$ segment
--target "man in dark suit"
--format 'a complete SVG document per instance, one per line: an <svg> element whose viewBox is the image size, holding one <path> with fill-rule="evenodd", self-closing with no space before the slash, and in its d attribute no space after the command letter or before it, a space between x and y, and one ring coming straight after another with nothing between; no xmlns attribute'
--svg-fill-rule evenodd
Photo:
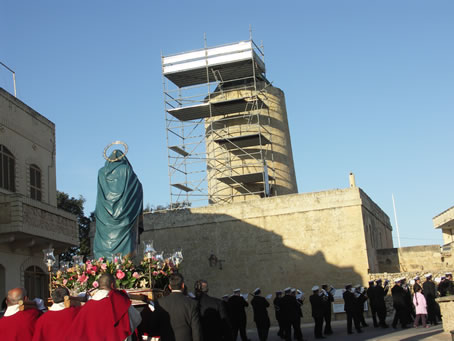
<svg viewBox="0 0 454 341"><path fill-rule="evenodd" d="M160 298L156 304L156 313L158 318L161 341L202 341L202 333L198 305L196 301L183 295L184 287L184 280L182 275L178 273L173 273L169 279L169 287L171 291L170 295Z"/></svg>
<svg viewBox="0 0 454 341"><path fill-rule="evenodd" d="M268 301L264 297L260 296L261 292L260 288L256 288L253 293L254 298L250 301L253 308L254 317L254 321L256 324L257 329L259 338L260 341L267 341L270 325L270 320L268 314L267 309L270 305Z"/></svg>
<svg viewBox="0 0 454 341"><path fill-rule="evenodd" d="M334 302L334 297L333 295L334 291L333 287L329 288L327 284L323 284L322 287L323 295L321 296L323 300L323 313L325 325L324 332L325 335L329 335L333 334L331 324L332 306L332 302Z"/></svg>
<svg viewBox="0 0 454 341"><path fill-rule="evenodd" d="M297 300L295 296L291 292L291 288L286 288L284 291L285 294L280 303L282 318L284 329L285 341L292 341L292 335L291 331L293 326L294 334L294 338L298 341L304 340L303 338L300 325L301 315L300 305Z"/></svg>
<svg viewBox="0 0 454 341"><path fill-rule="evenodd" d="M323 326L324 306L322 297L323 293L320 293L319 286L312 287L313 295L310 296L310 300L312 311L312 316L314 320L315 324L314 329L314 335L316 339L325 339L322 334Z"/></svg>
<svg viewBox="0 0 454 341"><path fill-rule="evenodd" d="M438 323L437 318L440 314L440 309L438 304L435 300L437 296L436 286L432 279L432 274L425 274L426 280L423 284L423 293L426 299L427 304L428 322L433 325L437 325Z"/></svg>
<svg viewBox="0 0 454 341"><path fill-rule="evenodd" d="M377 300L376 295L376 290L375 281L372 280L368 282L369 286L367 290L367 296L369 299L369 304L373 322L374 327L377 328L379 325L377 319L377 308L376 304Z"/></svg>
<svg viewBox="0 0 454 341"><path fill-rule="evenodd" d="M403 278L399 278L395 280L395 284L391 290L392 294L393 302L393 306L395 310L395 315L392 324L393 328L397 328L397 323L400 321L402 328L407 328L407 324L409 323L409 313L405 297L406 293L402 286L402 282Z"/></svg>
<svg viewBox="0 0 454 341"><path fill-rule="evenodd" d="M382 284L382 280L378 279L377 281L376 279L376 284L374 293L375 303L376 308L379 321L379 325L383 328L388 328L388 325L386 323L386 312L387 314L386 307L385 298L387 294L389 289L388 283L387 279L385 282L385 286L383 288Z"/></svg>
<svg viewBox="0 0 454 341"><path fill-rule="evenodd" d="M347 328L348 334L353 334L352 327L352 320L358 333L362 333L363 332L360 325L359 314L357 310L356 298L353 292L351 283L345 286L345 292L343 293L344 305L344 310L347 315Z"/></svg>
<svg viewBox="0 0 454 341"><path fill-rule="evenodd" d="M247 339L246 330L247 319L246 315L245 308L249 306L248 302L242 297L240 289L235 289L232 296L228 299L228 308L231 319L233 339L235 341L237 340L238 332L239 332L242 341L250 341Z"/></svg>
<svg viewBox="0 0 454 341"><path fill-rule="evenodd" d="M274 299L273 302L275 313L275 317L278 323L279 328L278 333L277 333L279 337L283 339L284 337L284 333L282 323L281 312L280 303L282 296L282 291L277 291Z"/></svg>
<svg viewBox="0 0 454 341"><path fill-rule="evenodd" d="M227 313L226 304L225 302L221 300L208 295L208 283L204 280L197 280L194 287L196 298L199 304L200 315L204 341L231 341L233 340L231 328Z"/></svg>

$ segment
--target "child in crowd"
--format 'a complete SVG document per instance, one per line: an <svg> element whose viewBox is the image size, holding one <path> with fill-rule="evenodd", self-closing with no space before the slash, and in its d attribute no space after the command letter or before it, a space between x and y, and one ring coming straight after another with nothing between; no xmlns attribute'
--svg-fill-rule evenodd
<svg viewBox="0 0 454 341"><path fill-rule="evenodd" d="M420 318L422 320L421 321L423 328L428 328L430 327L426 324L427 314L427 305L426 300L423 294L422 293L422 289L420 286L416 287L415 285L415 293L413 299L413 303L415 307L416 315L416 317L414 321L414 327L417 328L419 323Z"/></svg>

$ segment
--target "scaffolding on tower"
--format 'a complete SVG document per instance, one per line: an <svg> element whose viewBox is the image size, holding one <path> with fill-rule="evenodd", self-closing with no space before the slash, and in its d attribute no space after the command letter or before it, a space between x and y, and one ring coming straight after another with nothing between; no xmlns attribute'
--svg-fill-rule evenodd
<svg viewBox="0 0 454 341"><path fill-rule="evenodd" d="M251 40L213 47L206 46L202 49L162 57L163 93L166 122L166 132L168 152L168 165L171 208L180 206L229 203L254 197L267 197L273 195L274 176L272 135L269 129L270 119L265 88L270 85L266 78L266 74L263 50Z"/></svg>

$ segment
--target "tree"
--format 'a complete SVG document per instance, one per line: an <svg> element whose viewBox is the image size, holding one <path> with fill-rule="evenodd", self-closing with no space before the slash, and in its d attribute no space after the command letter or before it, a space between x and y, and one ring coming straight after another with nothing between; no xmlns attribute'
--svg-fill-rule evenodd
<svg viewBox="0 0 454 341"><path fill-rule="evenodd" d="M57 191L57 207L72 214L76 216L79 229L79 237L80 245L75 247L71 247L61 254L60 255L60 260L66 261L70 261L74 255L78 254L82 255L86 258L90 253L90 241L89 237L90 227L90 222L95 220L93 211L88 218L84 214L84 206L85 200L82 195L77 199L68 195L68 194L63 192Z"/></svg>

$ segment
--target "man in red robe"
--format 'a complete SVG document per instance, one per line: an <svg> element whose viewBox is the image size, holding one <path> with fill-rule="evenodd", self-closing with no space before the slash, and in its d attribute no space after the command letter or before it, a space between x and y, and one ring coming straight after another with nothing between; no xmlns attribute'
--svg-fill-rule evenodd
<svg viewBox="0 0 454 341"><path fill-rule="evenodd" d="M115 278L110 274L105 273L99 279L99 289L91 299L82 307L67 331L64 340L69 341L120 341L127 340L134 332L141 321L140 313L132 306L129 298L124 291L116 290Z"/></svg>
<svg viewBox="0 0 454 341"><path fill-rule="evenodd" d="M4 315L0 320L0 337L2 341L32 340L35 324L40 314L38 310L34 308L22 311L19 311L19 301L25 301L27 298L26 292L24 288L14 288L9 291L7 297L7 308Z"/></svg>
<svg viewBox="0 0 454 341"><path fill-rule="evenodd" d="M58 287L51 293L53 304L46 313L41 316L36 323L33 337L33 341L59 341L64 340L64 336L66 331L69 327L81 307L72 307L66 308L64 302L65 296L69 296L69 292L67 288L62 287Z"/></svg>

